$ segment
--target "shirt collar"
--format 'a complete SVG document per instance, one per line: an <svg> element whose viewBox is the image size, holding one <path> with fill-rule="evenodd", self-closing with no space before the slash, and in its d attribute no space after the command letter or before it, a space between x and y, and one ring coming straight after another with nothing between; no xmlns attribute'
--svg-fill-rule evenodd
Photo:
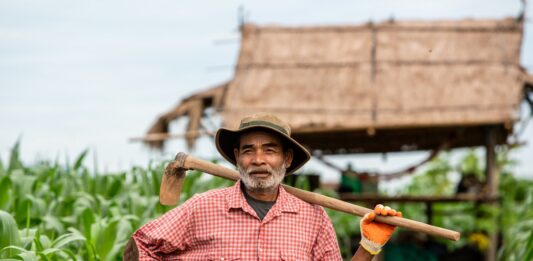
<svg viewBox="0 0 533 261"><path fill-rule="evenodd" d="M278 197L275 204L271 210L277 212L287 212L298 213L298 207L297 200L294 196L290 194L280 185ZM240 188L241 184L240 180L235 183L235 185L230 189L230 193L226 194L227 211L240 208L244 210L251 209L244 197L243 193Z"/></svg>

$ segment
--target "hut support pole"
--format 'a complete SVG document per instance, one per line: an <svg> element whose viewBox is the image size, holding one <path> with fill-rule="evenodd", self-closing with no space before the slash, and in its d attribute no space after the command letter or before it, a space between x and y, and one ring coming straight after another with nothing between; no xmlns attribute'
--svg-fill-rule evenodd
<svg viewBox="0 0 533 261"><path fill-rule="evenodd" d="M498 197L499 177L497 172L495 147L496 145L496 128L491 126L485 130L486 145L485 143L486 155L486 168L485 172L486 176L486 192L488 197ZM497 218L494 218L494 222L495 232L490 234L490 243L485 256L487 261L496 261L496 257L498 242L498 233L500 228L498 227ZM499 207L499 203L500 202L496 201L491 204L495 207Z"/></svg>
<svg viewBox="0 0 533 261"><path fill-rule="evenodd" d="M431 202L425 202L426 206L426 210L427 222L429 224L433 224L433 203Z"/></svg>

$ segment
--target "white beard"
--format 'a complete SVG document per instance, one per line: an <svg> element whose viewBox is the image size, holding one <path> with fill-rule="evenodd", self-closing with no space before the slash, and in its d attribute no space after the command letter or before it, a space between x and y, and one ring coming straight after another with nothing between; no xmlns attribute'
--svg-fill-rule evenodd
<svg viewBox="0 0 533 261"><path fill-rule="evenodd" d="M262 193L267 192L272 192L276 190L283 179L285 177L286 171L285 163L277 169L274 169L269 166L265 167L255 167L251 166L247 169L243 169L240 165L237 165L237 168L240 174L241 180L245 186L249 191ZM249 174L255 171L266 171L271 175L265 179L261 179L253 177L254 176Z"/></svg>

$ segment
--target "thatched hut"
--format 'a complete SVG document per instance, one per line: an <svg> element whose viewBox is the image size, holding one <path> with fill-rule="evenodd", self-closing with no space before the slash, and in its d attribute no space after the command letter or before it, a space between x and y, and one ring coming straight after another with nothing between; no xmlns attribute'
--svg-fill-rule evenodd
<svg viewBox="0 0 533 261"><path fill-rule="evenodd" d="M188 115L189 123L187 129L188 144L192 146L201 128L200 121L205 109L211 107L222 116L224 126L235 127L242 116L255 112L273 112L291 123L294 137L313 151L320 150L323 154L340 153L359 153L433 149L448 141L450 147L460 147L484 145L487 127L494 128L497 145L505 142L519 116L519 107L524 95L525 86L533 84L532 79L519 64L523 26L522 22L512 18L500 20L473 20L418 22L387 22L354 26L291 27L246 25L242 27L241 51L232 81L186 98L175 108L160 117L150 129L144 142L161 147L171 120Z"/></svg>

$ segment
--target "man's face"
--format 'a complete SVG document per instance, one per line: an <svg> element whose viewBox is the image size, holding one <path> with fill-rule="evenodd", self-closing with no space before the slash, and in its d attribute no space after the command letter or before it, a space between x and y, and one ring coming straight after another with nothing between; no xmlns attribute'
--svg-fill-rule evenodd
<svg viewBox="0 0 533 261"><path fill-rule="evenodd" d="M284 152L281 139L275 135L265 131L250 131L241 135L239 148L234 150L237 165L242 181L247 189L251 191L262 192L272 192L276 190L283 179L285 175L286 169L291 164L293 151L288 149L287 153Z"/></svg>

